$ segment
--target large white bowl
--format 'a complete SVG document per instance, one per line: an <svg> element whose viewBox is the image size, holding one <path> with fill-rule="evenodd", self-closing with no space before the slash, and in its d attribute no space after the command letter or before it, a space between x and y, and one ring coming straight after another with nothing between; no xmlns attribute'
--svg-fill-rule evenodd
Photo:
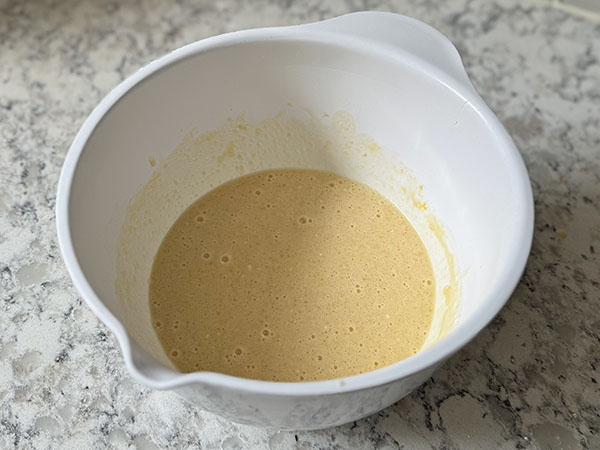
<svg viewBox="0 0 600 450"><path fill-rule="evenodd" d="M60 248L73 282L92 310L116 334L128 370L138 382L157 389L172 389L202 407L238 422L283 429L314 429L345 423L371 414L402 398L430 377L436 368L475 336L500 310L517 284L530 250L533 228L533 200L527 173L520 155L501 124L472 87L455 48L443 35L421 22L396 14L365 12L302 26L248 30L214 37L185 46L147 65L116 87L93 111L73 141L63 168L58 189L57 223ZM317 111L346 110L354 116L357 128L375 138L387 150L388 160L410 168L426 188L426 199L453 240L462 283L461 312L455 329L434 345L405 360L371 372L339 380L297 383L264 382L207 372L181 374L161 362L145 343L133 338L115 289L115 264L119 234L129 203L153 173L147 158L164 159L191 129L209 130L221 124L229 116L242 112L253 118L265 118L281 110L288 102ZM376 186L376 174L360 181ZM344 161L336 161L340 173L347 174ZM138 319L144 327L151 327L147 315Z"/></svg>

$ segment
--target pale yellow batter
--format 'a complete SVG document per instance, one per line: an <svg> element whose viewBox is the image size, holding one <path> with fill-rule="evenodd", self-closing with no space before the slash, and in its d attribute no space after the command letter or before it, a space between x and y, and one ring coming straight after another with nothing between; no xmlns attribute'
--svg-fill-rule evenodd
<svg viewBox="0 0 600 450"><path fill-rule="evenodd" d="M370 187L335 174L313 170L281 169L250 174L226 183L201 197L182 214L168 232L155 257L150 280L150 305L154 328L165 350L176 367L183 372L203 370L262 380L291 381L323 380L354 375L389 365L416 353L422 347L432 319L435 293L432 266L423 244L413 227L393 204Z"/></svg>

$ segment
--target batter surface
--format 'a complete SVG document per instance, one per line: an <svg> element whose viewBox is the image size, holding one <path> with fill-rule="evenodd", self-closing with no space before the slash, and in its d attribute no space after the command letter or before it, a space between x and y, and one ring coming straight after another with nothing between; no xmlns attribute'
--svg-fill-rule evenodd
<svg viewBox="0 0 600 450"><path fill-rule="evenodd" d="M368 186L331 173L304 169L283 169L254 173L225 183L201 197L178 218L165 237L155 257L150 280L150 305L154 329L169 358L181 372L212 371L248 378L275 381L313 381L356 375L394 363L416 353L424 342L433 316L435 290L432 267L425 248L416 231L396 206Z"/></svg>

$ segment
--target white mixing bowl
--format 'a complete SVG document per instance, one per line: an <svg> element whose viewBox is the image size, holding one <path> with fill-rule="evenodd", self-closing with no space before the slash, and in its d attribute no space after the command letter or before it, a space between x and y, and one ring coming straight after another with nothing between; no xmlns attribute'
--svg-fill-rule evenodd
<svg viewBox="0 0 600 450"><path fill-rule="evenodd" d="M65 263L77 289L97 316L115 333L128 369L136 381L156 389L171 389L206 409L239 422L283 429L314 429L345 423L371 414L402 398L430 377L436 368L475 336L500 310L517 284L529 253L533 230L533 200L527 173L520 155L500 123L470 84L457 51L444 36L421 22L395 14L370 12L352 14L314 24L243 31L206 39L181 48L147 65L116 87L91 113L76 137L67 156L58 187L57 210L58 237ZM154 340L143 288L138 289L135 318L122 303L115 289L117 248L128 205L157 169L147 161L164 161L191 130L206 131L222 125L229 117L244 113L248 120L263 120L286 108L288 104L318 112L346 111L353 116L357 130L373 137L382 148L381 174L393 166L408 167L423 187L423 196L452 241L462 287L459 316L452 332L412 357L380 369L341 380L295 383L279 383L253 380L206 372L181 374L171 368ZM319 150L311 149L306 165L292 158L262 158L253 169L303 165L336 171L387 192L377 170L362 171L355 157L336 157L319 167ZM172 223L185 206L213 186L197 172L197 193L187 194L185 183L173 183L173 204L157 204L166 224ZM138 254L151 256L133 263L144 286L147 282L152 256L162 237L157 231ZM220 183L237 175L232 171L218 172Z"/></svg>

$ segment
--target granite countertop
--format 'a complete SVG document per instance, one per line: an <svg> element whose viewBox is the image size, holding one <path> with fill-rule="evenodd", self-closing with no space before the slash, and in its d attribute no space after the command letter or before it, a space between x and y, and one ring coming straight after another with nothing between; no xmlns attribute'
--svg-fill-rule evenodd
<svg viewBox="0 0 600 450"><path fill-rule="evenodd" d="M538 2L489 0L405 1L368 0L239 2L232 0L162 2L158 0L128 2L80 0L22 2L0 1L0 398L0 448L65 449L119 448L296 449L326 448L427 449L600 449L600 25ZM54 211L59 171L72 138L95 104L118 82L144 64L174 48L211 35L244 28L309 22L360 9L389 10L417 17L444 32L458 47L474 84L511 133L528 166L535 197L536 226L532 252L525 273L512 298L493 323L413 394L372 417L345 426L314 432L274 432L237 425L189 405L174 393L153 391L134 382L126 372L116 342L75 291L63 265L56 240Z"/></svg>

